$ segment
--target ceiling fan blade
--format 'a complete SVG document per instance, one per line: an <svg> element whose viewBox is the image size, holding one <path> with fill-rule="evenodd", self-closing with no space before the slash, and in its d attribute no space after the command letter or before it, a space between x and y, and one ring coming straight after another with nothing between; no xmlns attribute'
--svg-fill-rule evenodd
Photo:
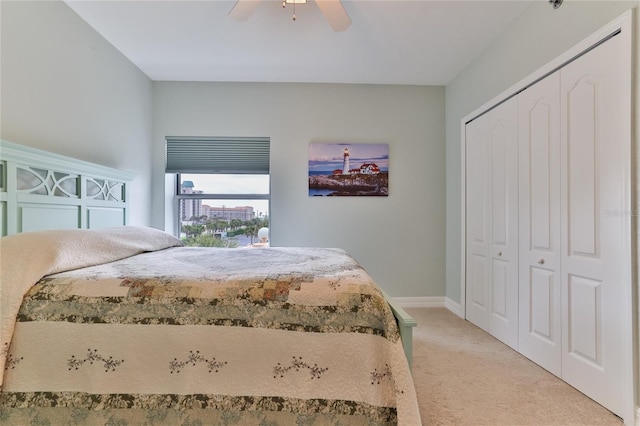
<svg viewBox="0 0 640 426"><path fill-rule="evenodd" d="M254 9L260 4L261 0L237 0L235 4L229 13L231 17L239 21L247 20L249 16L253 13Z"/></svg>
<svg viewBox="0 0 640 426"><path fill-rule="evenodd" d="M334 31L338 32L346 30L351 25L351 20L343 6L341 0L316 0L316 3L321 11L332 27Z"/></svg>

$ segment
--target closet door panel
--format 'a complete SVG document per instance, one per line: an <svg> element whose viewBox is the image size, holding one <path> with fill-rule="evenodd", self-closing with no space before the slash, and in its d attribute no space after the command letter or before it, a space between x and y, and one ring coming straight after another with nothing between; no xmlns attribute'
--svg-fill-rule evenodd
<svg viewBox="0 0 640 426"><path fill-rule="evenodd" d="M523 119L530 121L524 125L527 132L523 135L525 139L524 150L525 159L528 163L528 174L525 178L528 185L528 199L529 217L528 226L530 235L529 248L543 252L553 252L557 245L551 230L558 222L554 216L559 200L559 181L555 180L560 176L557 168L559 164L559 122L554 114L558 113L559 96L556 94L555 98L537 99ZM540 96L532 94L535 99ZM529 105L522 105L525 109ZM539 89L536 87L529 90ZM546 81L544 85L549 85Z"/></svg>
<svg viewBox="0 0 640 426"><path fill-rule="evenodd" d="M466 317L470 321L512 347L517 348L518 295L517 278L518 239L517 216L517 101L512 99L470 122L465 126L466 158L466 222L467 226L466 243L467 247L466 260Z"/></svg>
<svg viewBox="0 0 640 426"><path fill-rule="evenodd" d="M519 168L519 351L555 375L561 376L561 340L560 213L560 172L561 168L560 147L560 73L555 73L518 94Z"/></svg>
<svg viewBox="0 0 640 426"><path fill-rule="evenodd" d="M517 100L513 98L498 106L487 114L490 128L491 177L491 231L490 254L492 261L492 274L490 282L490 290L492 305L491 314L489 318L489 330L492 335L516 350L518 346L518 176L517 163L518 159Z"/></svg>
<svg viewBox="0 0 640 426"><path fill-rule="evenodd" d="M567 140L567 186L569 223L568 245L569 255L594 259L599 259L601 253L599 237L600 219L599 213L600 185L596 184L600 181L600 158L597 154L600 142L597 133L601 113L594 110L600 107L599 103L601 89L598 79L586 75L578 78L571 87L566 88Z"/></svg>
<svg viewBox="0 0 640 426"><path fill-rule="evenodd" d="M629 207L630 159L630 71L625 39L620 36L615 36L563 68L561 72L561 129L562 151L567 165L562 176L562 224L564 239L563 252L562 296L567 301L563 305L563 339L562 378L621 417L625 399L625 351L622 308L631 283L627 272L631 270L627 239L630 233L630 223L624 212Z"/></svg>
<svg viewBox="0 0 640 426"><path fill-rule="evenodd" d="M489 169L490 165L488 149L488 127L484 121L478 119L468 123L465 129L467 166L466 164L466 270L466 316L468 320L484 330L488 330L489 300L489 294L488 290L490 277L489 256L489 194Z"/></svg>
<svg viewBox="0 0 640 426"><path fill-rule="evenodd" d="M509 281L509 266L508 262L494 259L492 266L492 310L491 308L492 315L500 318L504 321L508 321L510 309L508 305Z"/></svg>
<svg viewBox="0 0 640 426"><path fill-rule="evenodd" d="M469 266L470 278L469 282L470 286L469 290L471 306L478 314L479 319L475 319L474 315L470 315L470 321L482 324L486 323L483 319L485 315L479 314L486 312L487 306L487 302L485 292L485 290L488 280L485 278L489 275L486 267L487 261L486 256L482 255L472 254L468 260Z"/></svg>
<svg viewBox="0 0 640 426"><path fill-rule="evenodd" d="M568 275L568 310L569 322L568 327L569 333L567 337L568 343L567 351L574 357L579 358L583 361L596 367L602 368L603 364L602 355L603 344L602 303L602 281L595 280L573 275Z"/></svg>
<svg viewBox="0 0 640 426"><path fill-rule="evenodd" d="M555 346L559 339L559 331L555 325L559 316L552 309L557 302L557 298L554 293L558 286L555 283L558 274L551 271L540 268L531 267L530 274L530 283L529 290L530 306L535 307L529 311L530 315L528 319L528 332L544 343L553 347ZM556 362L559 364L559 355Z"/></svg>
<svg viewBox="0 0 640 426"><path fill-rule="evenodd" d="M499 118L493 125L491 129L491 174L492 196L491 214L492 244L496 246L508 247L509 235L509 203L510 197L509 166L508 161L509 145L514 143L514 138L510 136L510 122Z"/></svg>

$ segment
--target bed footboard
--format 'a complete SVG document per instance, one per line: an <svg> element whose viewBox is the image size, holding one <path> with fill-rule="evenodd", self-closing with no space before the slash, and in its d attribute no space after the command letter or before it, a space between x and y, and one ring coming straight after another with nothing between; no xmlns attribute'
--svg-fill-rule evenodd
<svg viewBox="0 0 640 426"><path fill-rule="evenodd" d="M381 291L389 304L397 321L402 340L403 346L410 368L412 368L412 336L413 328L417 326L417 322L383 290Z"/></svg>

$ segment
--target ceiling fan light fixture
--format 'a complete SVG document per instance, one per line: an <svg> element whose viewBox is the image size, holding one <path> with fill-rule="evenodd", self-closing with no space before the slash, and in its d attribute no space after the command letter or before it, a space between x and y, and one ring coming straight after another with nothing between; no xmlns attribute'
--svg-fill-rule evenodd
<svg viewBox="0 0 640 426"><path fill-rule="evenodd" d="M283 8L285 8L287 4L292 4L293 6L293 13L292 17L293 21L296 21L296 17L295 10L296 4L306 4L307 2L307 0L283 0L282 5Z"/></svg>
<svg viewBox="0 0 640 426"><path fill-rule="evenodd" d="M342 0L316 0L316 4L335 32L339 32L347 30L351 24L351 20L347 12L342 4ZM247 19L257 5L261 4L261 0L236 0L234 7L230 11L230 16L239 21L243 21ZM309 3L309 0L281 0L283 8L288 4L292 5L293 9L293 20L296 21L295 10L296 4L304 4Z"/></svg>

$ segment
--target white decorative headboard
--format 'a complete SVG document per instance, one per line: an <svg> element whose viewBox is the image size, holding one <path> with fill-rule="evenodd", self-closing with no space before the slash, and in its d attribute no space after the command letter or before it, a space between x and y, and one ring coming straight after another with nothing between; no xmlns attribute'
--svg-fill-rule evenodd
<svg viewBox="0 0 640 426"><path fill-rule="evenodd" d="M131 173L19 145L5 141L0 141L0 230L2 236L37 230L78 228L93 229L126 225L128 216L127 185L135 176Z"/></svg>

